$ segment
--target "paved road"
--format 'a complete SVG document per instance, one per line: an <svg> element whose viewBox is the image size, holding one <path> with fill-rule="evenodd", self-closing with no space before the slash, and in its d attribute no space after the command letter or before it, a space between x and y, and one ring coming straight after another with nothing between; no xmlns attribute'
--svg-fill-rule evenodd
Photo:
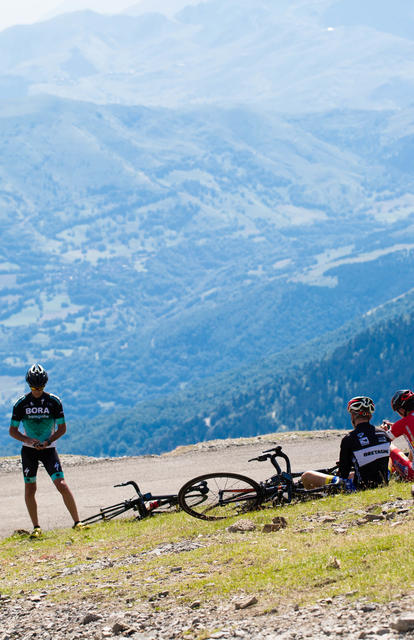
<svg viewBox="0 0 414 640"><path fill-rule="evenodd" d="M249 444L228 445L229 441L211 447L178 452L160 456L147 456L106 460L93 463L64 467L65 477L75 496L81 517L85 517L98 511L100 507L117 502L132 495L130 488L113 488L114 484L132 479L136 481L144 492L176 493L185 481L204 472L217 471L233 471L246 474L258 481L272 475L269 463L248 462L249 458L259 455L261 451L272 446L272 442L263 439ZM294 436L280 442L291 460L293 471L329 466L337 460L341 433L323 434L316 432L314 436L302 437ZM23 481L20 471L0 473L2 496L0 503L0 537L10 536L16 529L31 529L31 524L26 511L23 495ZM38 475L38 490L37 494L40 523L45 530L57 527L69 527L72 523L59 495L42 467Z"/></svg>

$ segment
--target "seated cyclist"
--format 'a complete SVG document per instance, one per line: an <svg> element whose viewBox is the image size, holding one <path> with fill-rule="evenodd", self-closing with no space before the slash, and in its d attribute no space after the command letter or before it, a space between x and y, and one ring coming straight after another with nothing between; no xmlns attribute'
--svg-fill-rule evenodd
<svg viewBox="0 0 414 640"><path fill-rule="evenodd" d="M393 396L391 402L392 409L400 415L402 418L394 423L387 421L383 421L382 427L387 430L391 440L400 436L404 436L408 444L409 450L409 455L407 456L392 442L390 454L392 465L392 471L396 472L402 479L412 481L414 478L413 457L414 451L414 392L408 389L403 390L398 390Z"/></svg>
<svg viewBox="0 0 414 640"><path fill-rule="evenodd" d="M371 425L370 420L375 410L375 405L371 398L362 396L351 398L347 406L353 428L341 441L340 450L338 476L327 475L316 471L308 471L303 474L301 479L305 488L310 489L316 488L331 484L343 484L348 491L375 487L388 482L388 468L390 452L390 439L386 431Z"/></svg>

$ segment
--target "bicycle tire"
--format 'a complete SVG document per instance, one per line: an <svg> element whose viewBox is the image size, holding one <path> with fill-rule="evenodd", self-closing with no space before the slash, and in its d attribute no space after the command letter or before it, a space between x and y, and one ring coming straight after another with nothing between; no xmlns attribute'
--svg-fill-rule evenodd
<svg viewBox="0 0 414 640"><path fill-rule="evenodd" d="M263 493L259 484L249 477L234 473L219 472L201 475L190 480L181 487L178 496L180 507L191 516L207 521L219 520L242 514L255 509L261 502L263 498Z"/></svg>

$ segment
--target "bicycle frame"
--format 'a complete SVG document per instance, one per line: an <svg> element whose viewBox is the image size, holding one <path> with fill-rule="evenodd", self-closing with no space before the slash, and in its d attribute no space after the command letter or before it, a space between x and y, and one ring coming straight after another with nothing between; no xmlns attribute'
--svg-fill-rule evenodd
<svg viewBox="0 0 414 640"><path fill-rule="evenodd" d="M160 494L154 495L150 492L143 494L136 482L131 480L113 486L120 487L131 485L136 491L137 497L131 498L107 507L102 507L99 512L87 518L83 519L83 523L90 523L102 520L110 520L127 511L132 510L138 512L136 519L141 520L154 514L163 512L163 508L178 507L178 494ZM199 486L195 487L192 495L199 503L205 500L205 497L208 492L208 488L205 483L200 483Z"/></svg>
<svg viewBox="0 0 414 640"><path fill-rule="evenodd" d="M291 469L291 465L289 457L283 452L280 446L264 451L262 455L248 460L249 462L253 461L257 461L261 462L269 460L275 469L277 473L263 482L259 482L264 494L263 499L272 499L272 494L278 494L282 492L285 496L285 502L291 503L294 490L294 483L293 478L301 475L300 473L292 474ZM276 459L281 458L285 464L286 469L284 472Z"/></svg>
<svg viewBox="0 0 414 640"><path fill-rule="evenodd" d="M181 508L194 517L206 520L216 520L239 514L260 507L263 503L271 501L274 506L291 503L295 499L303 500L314 497L322 497L338 488L326 486L308 490L304 488L300 480L302 472L292 472L289 457L282 450L282 446L277 446L264 452L259 456L248 461L270 461L276 473L266 480L258 482L247 476L231 472L220 472L203 474L186 482L179 491L178 497ZM319 471L335 475L335 466L330 469L324 469ZM202 487L202 499L198 499Z"/></svg>
<svg viewBox="0 0 414 640"><path fill-rule="evenodd" d="M131 480L113 486L118 487L132 485L136 492L137 497L131 498L107 507L102 507L99 512L87 518L83 519L83 523L94 522L100 520L110 520L123 513L129 510L138 512L136 519L140 520L146 517L150 516L163 506L174 506L178 505L178 496L175 494L157 495L153 496L150 492L143 494L136 482Z"/></svg>
<svg viewBox="0 0 414 640"><path fill-rule="evenodd" d="M219 498L219 502L221 505L228 504L235 502L239 502L241 498L245 498L252 491L249 489L223 489L218 491ZM225 494L231 494L231 497L227 498L226 499Z"/></svg>
<svg viewBox="0 0 414 640"><path fill-rule="evenodd" d="M282 451L282 447L280 446L264 451L262 455L249 461L257 460L262 461L270 460L271 464L275 467L277 474L266 480L260 483L260 485L264 492L264 500L269 499L290 503L296 497L303 499L309 497L316 496L338 490L334 487L329 487L329 485L312 489L305 489L300 482L294 482L294 478L300 478L303 472L296 472L292 473L290 461L289 457ZM330 475L335 475L337 467L336 465L330 468L319 469L320 472ZM283 458L286 468L285 472L282 470L276 458Z"/></svg>

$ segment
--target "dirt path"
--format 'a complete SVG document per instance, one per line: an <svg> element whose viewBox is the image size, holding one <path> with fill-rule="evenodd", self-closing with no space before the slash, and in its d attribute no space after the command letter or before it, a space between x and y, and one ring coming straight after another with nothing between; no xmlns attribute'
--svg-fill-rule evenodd
<svg viewBox="0 0 414 640"><path fill-rule="evenodd" d="M185 481L204 472L215 471L233 471L246 474L258 481L272 475L269 463L248 462L249 458L255 457L274 444L281 444L291 460L293 472L333 464L337 459L340 440L345 432L315 432L305 434L277 434L247 439L217 441L179 449L171 453L160 456L146 456L85 461L77 464L63 456L63 463L66 479L75 496L81 517L92 515L102 506L118 502L132 495L130 488L113 488L114 484L132 479L136 481L144 492L176 493ZM7 537L17 529L30 529L31 524L26 511L23 495L23 483L20 470L0 473L3 496L0 502L0 537ZM42 468L38 475L38 490L37 494L40 523L44 529L72 526L71 520L60 497Z"/></svg>

